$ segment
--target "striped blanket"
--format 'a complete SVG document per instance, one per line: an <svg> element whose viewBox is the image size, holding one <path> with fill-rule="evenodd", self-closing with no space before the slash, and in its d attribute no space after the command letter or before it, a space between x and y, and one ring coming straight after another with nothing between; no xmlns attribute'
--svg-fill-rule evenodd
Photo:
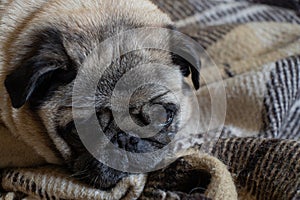
<svg viewBox="0 0 300 200"><path fill-rule="evenodd" d="M201 83L201 87L198 93L201 115L201 127L206 127L208 123L206 119L210 119L210 91L217 91L221 83L225 87L226 95L226 114L225 123L217 141L202 144L200 134L194 136L194 140L183 143L191 149L174 163L165 169L147 174L136 174L126 177L115 187L108 191L95 190L75 180L63 169L56 166L28 169L8 169L1 172L1 200L12 199L163 199L258 199L283 200L300 199L300 35L299 1L295 0L152 0L159 8L170 15L179 31L194 39L202 46L218 68L218 73L212 70L211 65L203 63L201 74L206 77ZM221 73L221 79L217 76Z"/></svg>

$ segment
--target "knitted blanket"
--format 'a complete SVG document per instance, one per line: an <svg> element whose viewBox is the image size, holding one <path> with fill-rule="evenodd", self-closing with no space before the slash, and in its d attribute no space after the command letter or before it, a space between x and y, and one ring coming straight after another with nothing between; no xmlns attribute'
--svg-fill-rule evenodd
<svg viewBox="0 0 300 200"><path fill-rule="evenodd" d="M210 117L211 95L209 91L216 91L217 96L219 85L224 85L226 92L226 113L225 124L217 141L203 141L201 133L194 135L194 139L178 141L178 145L184 145L189 147L187 151L181 153L177 161L164 169L146 174L133 174L123 179L111 190L103 191L94 189L72 178L71 174L61 166L46 166L38 168L6 169L1 170L1 200L20 199L200 199L271 199L300 199L300 40L300 19L298 15L299 7L296 0L225 0L221 1L213 0L152 0L159 8L170 15L179 31L193 38L203 47L221 72L222 80L220 80L210 64L203 64L201 74L207 78L201 82L201 87L197 94L199 99L201 116L200 127L206 128ZM209 132L214 135L214 128Z"/></svg>

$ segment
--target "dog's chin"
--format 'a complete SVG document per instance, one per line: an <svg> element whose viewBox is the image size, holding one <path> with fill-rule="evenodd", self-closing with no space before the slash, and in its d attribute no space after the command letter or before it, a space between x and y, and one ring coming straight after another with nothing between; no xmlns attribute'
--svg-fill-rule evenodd
<svg viewBox="0 0 300 200"><path fill-rule="evenodd" d="M66 127L62 129L58 129L60 134L69 145L72 150L72 154L71 159L65 161L69 168L73 172L73 177L82 182L86 183L90 186L97 189L102 189L107 190L113 187L123 178L129 175L129 173L116 170L102 163L98 160L85 148L80 139L76 131L71 131L75 128L73 123L69 123ZM171 140L174 136L175 131L170 134L166 129L152 138L138 138L128 134L120 132L118 133L111 132L114 136L111 138L111 142L115 147L117 149L122 149L128 152L135 153L150 153L165 147ZM119 157L115 157L109 153L102 152L111 162L116 163L121 166L129 166L128 159L120 159Z"/></svg>
<svg viewBox="0 0 300 200"><path fill-rule="evenodd" d="M91 155L87 153L86 154L80 155L74 162L73 166L71 166L72 170L74 173L74 177L78 180L85 183L94 188L99 189L106 190L110 189L115 186L120 180L128 175L128 173L119 171L109 167L103 164L97 160Z"/></svg>
<svg viewBox="0 0 300 200"><path fill-rule="evenodd" d="M122 178L126 177L129 173L116 170L103 164L95 158L88 152L83 152L75 158L69 165L72 170L74 174L73 176L78 180L83 182L94 188L106 190L110 189L116 185ZM152 141L140 139L135 139L139 141L132 144L129 143L132 141L132 138L126 137L122 134L114 141L112 141L116 148L121 148L124 150L129 152L140 153L152 152L156 150L160 149L166 145L166 144L159 143ZM116 162L121 164L124 166L128 166L128 163L120 163L120 159L116 158L109 158L110 160L117 159ZM124 162L126 162L127 159L124 159Z"/></svg>

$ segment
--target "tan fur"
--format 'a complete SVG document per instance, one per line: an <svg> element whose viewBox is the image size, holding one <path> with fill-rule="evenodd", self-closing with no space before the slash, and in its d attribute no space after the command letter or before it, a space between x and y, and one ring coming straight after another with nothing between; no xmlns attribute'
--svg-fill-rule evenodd
<svg viewBox="0 0 300 200"><path fill-rule="evenodd" d="M45 114L47 111L44 112L44 119L42 120L38 114L31 111L26 105L19 109L12 108L11 102L3 83L6 77L15 67L21 56L27 53L27 49L23 47L28 42L28 37L36 31L46 26L58 27L68 32L76 31L85 32L85 29L106 26L121 20L132 21L142 26L159 27L171 24L171 20L149 1L145 0L56 0L49 1L43 0L30 1L15 0L13 1L1 1L0 6L0 82L0 111L1 121L13 137L26 143L30 152L35 151L32 154L32 161L38 160L37 164L46 163L61 164L61 158L57 156L56 151L47 132L48 131L42 121L47 121ZM1 163L0 166L5 167L12 166L18 166L19 162L8 162ZM20 146L17 141L13 146L12 150ZM1 146L0 151L6 148L5 146ZM29 161L27 165L33 165ZM103 35L104 38L110 35ZM50 109L48 114L51 115ZM90 35L91 39L94 36Z"/></svg>

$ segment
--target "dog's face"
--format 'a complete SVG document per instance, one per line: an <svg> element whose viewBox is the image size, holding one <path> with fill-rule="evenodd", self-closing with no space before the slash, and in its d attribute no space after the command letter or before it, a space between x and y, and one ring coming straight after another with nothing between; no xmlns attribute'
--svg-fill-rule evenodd
<svg viewBox="0 0 300 200"><path fill-rule="evenodd" d="M76 97L89 100L84 93L85 87L90 84L89 80L93 78L100 78L95 93L94 106L99 124L105 134L116 147L135 153L145 153L160 149L166 146L189 118L191 111L189 103L189 96L191 89L185 82L184 77L192 73L194 77L199 77L198 73L190 63L183 59L166 51L153 49L145 49L129 52L113 60L103 72L100 60L103 56L103 52L95 47L108 36L115 34L115 26L107 31L101 31L91 34L84 32L69 32L58 28L48 27L38 30L28 38L27 49L15 70L10 73L5 81L5 85L10 96L13 107L20 109L26 102L32 111L36 112L39 116L61 157L74 173L76 177L98 188L109 188L115 185L122 177L126 176L127 172L121 172L106 166L93 157L80 140L74 121L89 121L92 114L88 111L77 117L73 115L72 106L74 83L79 80L77 76L80 72L84 75L81 79L82 85L82 97ZM128 88L122 88L116 92L114 90L120 79L137 66L145 65L141 72L141 76L135 79L146 82L148 78L154 77L172 87L171 89L164 87L159 84L143 84L131 94L129 103L122 99ZM114 113L121 113L125 103L131 120L141 127L151 125L157 130L157 134L149 138L139 138L136 130L123 130L115 119ZM111 106L111 98L114 91L118 98L116 105ZM157 64L165 65L165 69L158 70L150 67ZM121 31L120 26L127 27L123 29L136 28L120 24L116 24ZM198 87L198 79L193 78L194 85ZM156 42L160 40L166 40L166 38L155 38ZM173 90L178 95L174 98ZM125 78L125 82L133 81ZM126 119L122 122L126 124ZM108 57L113 55L104 55Z"/></svg>

